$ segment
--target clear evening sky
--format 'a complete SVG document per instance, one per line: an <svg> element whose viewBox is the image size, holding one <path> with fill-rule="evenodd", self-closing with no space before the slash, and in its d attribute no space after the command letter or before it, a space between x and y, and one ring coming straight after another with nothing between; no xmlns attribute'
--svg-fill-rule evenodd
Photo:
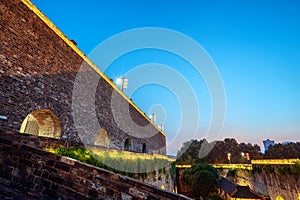
<svg viewBox="0 0 300 200"><path fill-rule="evenodd" d="M216 1L148 0L110 0L106 1L94 0L86 1L80 0L66 1L50 0L52 1L31 0L68 38L73 39L78 43L78 47L87 55L99 44L106 39L120 32L135 28L150 27L161 27L171 29L182 33L192 38L203 46L214 61L222 77L226 92L226 119L223 131L220 138L233 137L240 142L249 142L261 145L262 140L269 138L277 142L290 141L299 141L300 129L300 1L281 0L266 1L256 0ZM185 60L177 56L167 52L151 49L132 52L121 57L111 64L105 73L114 80L118 77L124 75L131 69L139 65L150 63L160 63L168 66L177 71L188 80L196 94L199 102L200 116L198 139L202 138L208 126L211 115L210 97L204 82L201 76L195 75L193 70ZM157 124L165 124L165 130L169 142L178 128L180 119L180 105L170 90L159 85L150 84L137 89L130 98L146 113L157 112ZM169 153L174 154L177 149L169 149ZM139 78L147 75L142 73Z"/></svg>

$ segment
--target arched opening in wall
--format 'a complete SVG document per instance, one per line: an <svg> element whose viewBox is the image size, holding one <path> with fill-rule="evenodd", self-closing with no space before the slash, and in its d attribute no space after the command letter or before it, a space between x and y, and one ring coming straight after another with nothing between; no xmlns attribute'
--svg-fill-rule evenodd
<svg viewBox="0 0 300 200"><path fill-rule="evenodd" d="M54 138L60 138L61 134L61 123L59 119L55 114L53 111L47 109L43 109L41 110L36 110L27 115L22 124L20 130L21 133L26 133L34 135L49 137Z"/></svg>
<svg viewBox="0 0 300 200"><path fill-rule="evenodd" d="M95 143L93 144L105 147L107 147L108 149L110 141L108 133L106 129L102 128L101 128L97 134L95 139Z"/></svg>
<svg viewBox="0 0 300 200"><path fill-rule="evenodd" d="M147 152L146 145L144 142L142 148L142 153L146 153Z"/></svg>
<svg viewBox="0 0 300 200"><path fill-rule="evenodd" d="M132 147L131 140L127 138L125 141L124 146L124 150L129 151L133 150L132 149Z"/></svg>

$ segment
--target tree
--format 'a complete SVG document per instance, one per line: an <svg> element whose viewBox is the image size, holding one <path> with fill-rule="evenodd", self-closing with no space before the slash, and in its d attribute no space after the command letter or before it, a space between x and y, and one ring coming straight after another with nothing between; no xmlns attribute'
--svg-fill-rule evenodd
<svg viewBox="0 0 300 200"><path fill-rule="evenodd" d="M279 159L296 158L300 158L300 144L298 141L297 143L281 144L277 144L269 146L268 150L265 151L265 153L264 158L269 159Z"/></svg>
<svg viewBox="0 0 300 200"><path fill-rule="evenodd" d="M209 144L214 146L213 147L208 154L204 157L199 156L199 153L202 146L208 142L204 139L199 141L195 140L191 140L184 143L181 148L177 153L177 157L176 164L187 164L208 163L212 164L216 163L218 164L221 163L229 163L227 156L228 152L231 154L231 158L230 163L249 163L245 156L247 153L251 159L262 159L263 157L260 151L260 147L256 144L253 145L249 143L247 144L243 143L239 143L233 138L227 138L222 141L216 141ZM294 151L292 151L295 156L295 153L296 148Z"/></svg>
<svg viewBox="0 0 300 200"><path fill-rule="evenodd" d="M198 155L201 145L203 141L201 139L200 141L194 140L190 140L192 141L185 142L181 148L177 153L177 158L176 163L179 164L194 164L199 163L199 159Z"/></svg>
<svg viewBox="0 0 300 200"><path fill-rule="evenodd" d="M291 173L295 175L298 175L299 177L300 173L300 161L296 161L295 164L291 165L290 164Z"/></svg>
<svg viewBox="0 0 300 200"><path fill-rule="evenodd" d="M205 164L195 164L197 165L192 165L192 167L184 172L182 180L185 185L189 186L191 190L190 192L190 196L196 199L198 199L201 197L205 198L209 196L211 194L216 194L218 190L219 179L219 175L216 169L215 170L212 166Z"/></svg>

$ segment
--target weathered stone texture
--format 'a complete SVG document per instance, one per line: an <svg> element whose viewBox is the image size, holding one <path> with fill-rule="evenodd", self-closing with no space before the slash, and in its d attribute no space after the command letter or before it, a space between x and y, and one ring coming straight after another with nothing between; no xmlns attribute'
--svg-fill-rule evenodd
<svg viewBox="0 0 300 200"><path fill-rule="evenodd" d="M16 142L41 149L47 148L54 149L60 147L67 147L71 148L80 146L84 146L84 144L71 141L67 141L63 139L59 139L44 137L28 134L21 134L16 132L8 131L0 131L0 136L7 139L12 140ZM138 177L138 180L151 185L161 188L164 186L165 190L173 191L175 178L173 174L170 173L171 165L164 167L166 168L158 169L151 173L149 173L145 176ZM71 159L64 159L64 158L60 161L69 164L75 162ZM50 160L46 163L46 166L54 166L55 163ZM98 148L107 149L96 145L91 146L91 148L95 147ZM31 155L27 154L29 155L24 156L30 160ZM75 165L79 165L77 162Z"/></svg>
<svg viewBox="0 0 300 200"><path fill-rule="evenodd" d="M23 198L30 197L29 199L108 199L158 199L162 200L173 199L189 199L189 198L166 191L157 188L133 179L123 176L68 158L38 149L7 138L8 137L0 137L0 187L2 192L6 188L17 191L17 195L23 195Z"/></svg>
<svg viewBox="0 0 300 200"><path fill-rule="evenodd" d="M257 192L265 195L270 196L271 199L276 199L279 195L285 199L299 199L300 189L300 181L299 177L296 177L288 174L284 175L278 175L274 173L267 172L262 168L261 172L257 172L253 173L245 170L236 170L235 178L237 183L243 185L249 185L251 189ZM283 167L281 166L273 166L274 168L279 167Z"/></svg>
<svg viewBox="0 0 300 200"><path fill-rule="evenodd" d="M141 152L144 142L147 148L147 152L151 153L155 151L162 154L166 153L166 141L165 136L158 131L155 127L151 125L144 129L142 127L149 125L149 121L120 95L113 88L112 86L97 73L67 44L50 28L24 4L19 0L1 0L0 9L0 115L8 117L6 120L0 119L0 129L5 130L19 131L22 123L28 114L36 110L47 109L53 111L59 119L61 123L62 137L76 142L80 142L79 134L84 134L87 143L93 143L99 130L90 129L80 130L74 124L74 119L72 115L72 98L75 79L78 71L83 65L85 70L83 73L92 79L89 80L99 79L95 94L95 104L96 116L89 115L84 119L88 121L98 120L99 125L106 130L109 136L110 142L109 146L115 148L124 149L124 143L127 138L131 139L132 145L132 151ZM120 128L120 124L116 123L111 106L117 111L117 115L122 119L122 123L126 128ZM86 87L81 89L82 96L86 94L90 84L87 77ZM124 111L124 105L129 105L130 114L131 118L129 119ZM116 92L116 99L112 105L111 96ZM131 120L141 127L137 127L130 125ZM83 105L82 112L90 112L83 109L88 105Z"/></svg>

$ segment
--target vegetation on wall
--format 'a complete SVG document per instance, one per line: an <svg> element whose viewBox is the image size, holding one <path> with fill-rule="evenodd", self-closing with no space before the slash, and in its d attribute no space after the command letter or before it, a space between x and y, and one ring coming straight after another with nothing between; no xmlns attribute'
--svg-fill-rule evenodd
<svg viewBox="0 0 300 200"><path fill-rule="evenodd" d="M89 164L109 170L116 173L128 176L134 178L139 179L143 179L151 174L155 174L156 169L164 175L167 175L166 167L174 160L162 155L152 154L140 154L124 151L110 150L96 149L92 149L92 154L90 150L82 147L68 148L64 148L60 147L55 149L47 149L54 153L73 158L82 162Z"/></svg>
<svg viewBox="0 0 300 200"><path fill-rule="evenodd" d="M268 174L272 174L283 175L291 175L297 178L300 176L300 161L296 161L295 163L290 165L274 166L268 165L258 166L254 166L252 171L253 173L257 173L261 174L263 170L264 171Z"/></svg>
<svg viewBox="0 0 300 200"><path fill-rule="evenodd" d="M275 168L275 173L278 175L292 175L296 177L299 177L300 175L300 161L297 161L295 164L291 165L283 166Z"/></svg>

